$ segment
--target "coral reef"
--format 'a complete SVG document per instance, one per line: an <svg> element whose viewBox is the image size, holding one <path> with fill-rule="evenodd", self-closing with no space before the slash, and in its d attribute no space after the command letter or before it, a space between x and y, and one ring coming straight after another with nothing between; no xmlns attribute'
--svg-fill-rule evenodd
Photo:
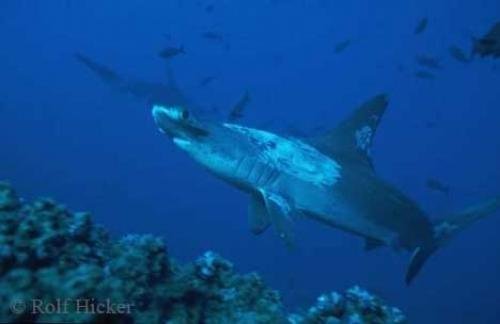
<svg viewBox="0 0 500 324"><path fill-rule="evenodd" d="M315 305L304 314L285 315L278 293L268 288L257 274L240 275L235 272L231 263L210 250L190 264L180 265L169 258L162 240L150 235L128 235L118 240L111 239L103 228L93 224L90 215L86 213L74 213L50 199L41 199L28 204L22 203L12 188L6 183L0 183L0 322L46 322L181 323L402 323L406 320L399 310L384 305L381 300L358 287L348 290L343 296L335 293L321 296Z"/></svg>
<svg viewBox="0 0 500 324"><path fill-rule="evenodd" d="M324 294L318 297L316 304L309 309L305 314L291 314L288 318L289 322L293 324L304 324L327 323L331 324L338 323L360 324L365 323L376 324L389 323L393 324L402 323L406 323L406 318L398 308L386 306L381 299L371 294L367 291L357 286L354 286L346 291L343 295L335 292L328 294Z"/></svg>

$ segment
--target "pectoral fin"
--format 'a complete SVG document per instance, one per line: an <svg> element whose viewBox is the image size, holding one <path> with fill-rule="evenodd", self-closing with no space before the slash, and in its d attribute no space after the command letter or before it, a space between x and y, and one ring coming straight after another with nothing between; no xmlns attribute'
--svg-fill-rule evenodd
<svg viewBox="0 0 500 324"><path fill-rule="evenodd" d="M250 197L250 201L248 211L249 223L252 234L258 235L262 233L269 227L270 223L270 217L267 210L264 200L260 194L255 194Z"/></svg>
<svg viewBox="0 0 500 324"><path fill-rule="evenodd" d="M288 202L282 196L266 192L261 190L262 197L266 207L269 217L275 228L278 233L279 237L284 241L288 248L294 248L294 241L292 209Z"/></svg>
<svg viewBox="0 0 500 324"><path fill-rule="evenodd" d="M429 246L417 247L414 251L411 258L409 265L407 269L405 280L406 284L409 285L420 271L424 264L427 260L435 251L438 246L430 245Z"/></svg>

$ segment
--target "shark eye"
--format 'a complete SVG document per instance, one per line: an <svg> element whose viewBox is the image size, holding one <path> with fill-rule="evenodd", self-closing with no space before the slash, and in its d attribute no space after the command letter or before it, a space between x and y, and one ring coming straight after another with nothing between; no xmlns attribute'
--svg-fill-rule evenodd
<svg viewBox="0 0 500 324"><path fill-rule="evenodd" d="M187 120L189 117L189 112L187 110L183 110L181 114L181 116L183 120Z"/></svg>

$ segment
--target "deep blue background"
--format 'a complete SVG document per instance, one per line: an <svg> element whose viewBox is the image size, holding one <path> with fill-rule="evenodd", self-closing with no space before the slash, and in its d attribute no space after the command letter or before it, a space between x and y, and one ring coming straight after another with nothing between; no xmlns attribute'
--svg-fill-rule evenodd
<svg viewBox="0 0 500 324"><path fill-rule="evenodd" d="M448 57L447 48L453 43L470 50L471 37L483 34L500 16L499 0L465 1L326 0L236 1L52 1L0 0L0 178L9 179L28 200L39 195L53 196L76 210L90 210L96 219L117 235L128 233L152 233L164 237L173 256L185 262L212 248L234 262L240 271L259 271L269 285L281 291L289 308L308 305L322 292L342 289L354 284L365 286L404 310L417 323L494 323L499 321L500 213L472 226L430 260L412 287L405 287L402 280L409 256L385 249L365 254L361 239L303 220L296 225L300 249L290 254L271 230L260 237L251 236L246 223L247 197L210 176L156 131L147 104L112 91L74 60L73 53L79 50L128 74L159 82L165 80L165 65L155 54L166 45L185 45L187 55L174 59L173 68L186 93L201 106L228 108L249 88L253 100L243 124L256 126L270 123L277 128L293 127L306 130L319 126L332 127L364 100L384 90L390 94L391 102L374 145L374 159L378 172L421 203L434 216L500 193L500 63L487 58L464 65ZM414 78L416 54L431 54L443 59L444 68L433 81ZM430 192L424 185L428 176L437 178L453 187L450 197ZM222 33L231 48L202 39L201 32L213 29ZM419 19L429 16L429 28L418 37L412 33ZM335 43L352 38L352 45L339 55L334 54ZM213 74L219 78L205 89L198 88L199 79ZM216 5L213 13L203 11L206 4ZM437 122L434 128L425 127L427 122Z"/></svg>

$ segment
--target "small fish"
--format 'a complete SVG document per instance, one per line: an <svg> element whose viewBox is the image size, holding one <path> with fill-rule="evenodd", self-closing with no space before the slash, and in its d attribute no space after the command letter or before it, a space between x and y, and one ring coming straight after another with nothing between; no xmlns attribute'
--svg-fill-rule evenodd
<svg viewBox="0 0 500 324"><path fill-rule="evenodd" d="M431 80L435 79L435 75L427 71L421 70L419 71L418 71L414 74L416 78Z"/></svg>
<svg viewBox="0 0 500 324"><path fill-rule="evenodd" d="M219 33L211 31L206 31L201 34L202 37L208 40L217 41L221 42L222 41L224 40L223 36Z"/></svg>
<svg viewBox="0 0 500 324"><path fill-rule="evenodd" d="M183 46L179 46L181 47L167 47L163 49L163 50L159 52L159 56L164 59L168 60L179 55L187 53L185 51L185 50Z"/></svg>
<svg viewBox="0 0 500 324"><path fill-rule="evenodd" d="M434 57L426 55L420 55L416 57L416 61L420 66L436 70L442 69L442 64L441 66L440 60Z"/></svg>
<svg viewBox="0 0 500 324"><path fill-rule="evenodd" d="M471 60L465 53L462 49L456 46L452 45L453 46L450 46L448 50L451 57L460 62L466 64L471 62Z"/></svg>
<svg viewBox="0 0 500 324"><path fill-rule="evenodd" d="M474 39L473 49L472 53L477 54L482 57L486 57L491 56L495 58L500 58L500 22L497 22L484 36L478 39Z"/></svg>
<svg viewBox="0 0 500 324"><path fill-rule="evenodd" d="M349 39L342 41L336 44L335 47L334 52L337 54L339 54L346 50L351 44L353 42Z"/></svg>
<svg viewBox="0 0 500 324"><path fill-rule="evenodd" d="M414 31L414 34L417 35L422 33L427 29L428 23L428 19L427 17L423 17L418 23Z"/></svg>
<svg viewBox="0 0 500 324"><path fill-rule="evenodd" d="M428 189L438 192L443 193L448 195L450 191L450 187L444 184L438 180L431 178L430 178L426 181L426 185Z"/></svg>
<svg viewBox="0 0 500 324"><path fill-rule="evenodd" d="M233 122L242 118L243 116L244 111L247 105L250 103L251 99L250 95L248 91L245 92L245 93L236 104L230 112L228 117L228 121Z"/></svg>
<svg viewBox="0 0 500 324"><path fill-rule="evenodd" d="M212 76L208 76L202 79L201 80L199 84L200 87L204 87L211 83L212 82L217 79L216 77Z"/></svg>
<svg viewBox="0 0 500 324"><path fill-rule="evenodd" d="M224 39L224 36L220 33L215 32L211 31L206 31L201 34L202 37L209 41L211 41L220 45L223 45L223 47L226 51L230 51L231 47L230 43Z"/></svg>

